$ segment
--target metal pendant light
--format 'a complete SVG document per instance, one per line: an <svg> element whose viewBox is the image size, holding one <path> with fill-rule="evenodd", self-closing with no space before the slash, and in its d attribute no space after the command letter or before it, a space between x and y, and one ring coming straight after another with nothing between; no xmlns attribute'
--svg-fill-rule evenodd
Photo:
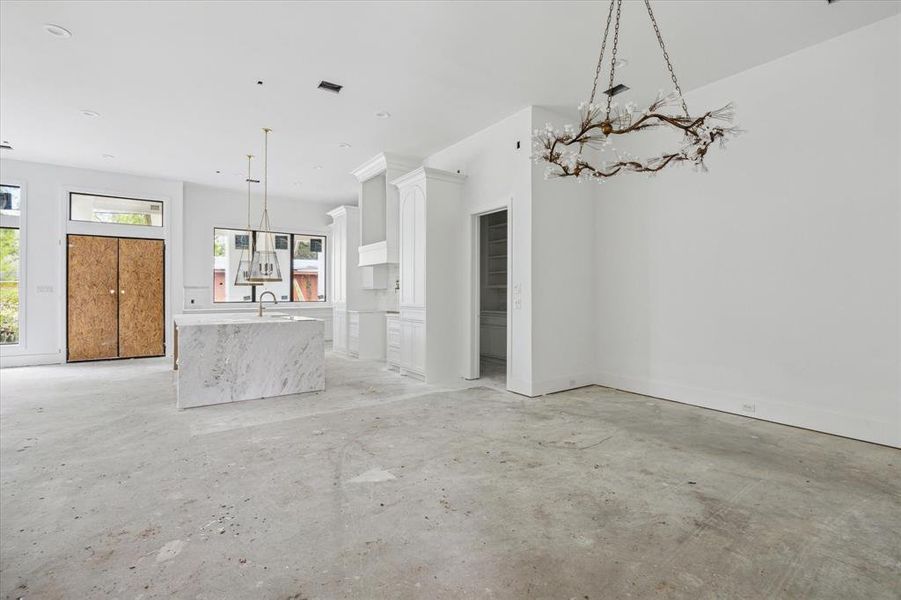
<svg viewBox="0 0 901 600"><path fill-rule="evenodd" d="M251 272L251 265L252 257L251 252L253 232L251 228L251 184L256 182L251 177L251 163L253 155L248 154L247 184L247 236L246 243L242 249L236 273L234 284L236 286L251 286L255 285L249 279Z"/></svg>
<svg viewBox="0 0 901 600"><path fill-rule="evenodd" d="M250 267L250 276L246 279L253 284L282 281L279 263L276 251L274 236L271 230L268 213L268 135L272 129L264 128L264 172L263 183L264 187L263 208L260 224L257 231L257 239L255 244Z"/></svg>

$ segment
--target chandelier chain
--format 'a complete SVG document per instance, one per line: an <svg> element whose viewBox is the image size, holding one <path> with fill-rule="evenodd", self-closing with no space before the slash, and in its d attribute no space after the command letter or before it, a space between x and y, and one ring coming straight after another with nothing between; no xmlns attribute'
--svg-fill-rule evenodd
<svg viewBox="0 0 901 600"><path fill-rule="evenodd" d="M614 83L618 45L622 0L617 0L617 6L614 30L614 37L611 58L611 68L610 72L608 90L612 90ZM612 100L613 94L608 92L607 97L607 101L605 115L605 119L609 121Z"/></svg>
<svg viewBox="0 0 901 600"><path fill-rule="evenodd" d="M594 101L603 61L609 31L613 12L614 0L611 0L608 11L606 25L604 32L602 44L596 68L596 71L590 96L589 103L590 105Z"/></svg>
<svg viewBox="0 0 901 600"><path fill-rule="evenodd" d="M660 31L650 4L650 0L644 0L654 30L673 83L678 94L682 108L687 118L691 118L681 89L678 82L672 63L667 51ZM614 52L615 54L615 45Z"/></svg>

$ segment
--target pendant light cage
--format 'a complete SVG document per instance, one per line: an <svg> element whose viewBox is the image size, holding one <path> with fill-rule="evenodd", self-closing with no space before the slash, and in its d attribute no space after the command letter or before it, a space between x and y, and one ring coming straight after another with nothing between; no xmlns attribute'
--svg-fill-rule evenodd
<svg viewBox="0 0 901 600"><path fill-rule="evenodd" d="M253 252L248 280L254 284L282 281L282 277L276 249L274 236L271 230L268 212L268 137L271 130L264 127L264 172L263 183L264 187L263 202L263 209L259 226L257 232L257 238L253 246Z"/></svg>
<svg viewBox="0 0 901 600"><path fill-rule="evenodd" d="M247 157L248 161L247 178L247 219L246 242L242 247L235 278L234 286L253 286L254 284L249 280L251 273L253 232L251 228L251 185L253 182L251 175L251 162L254 155L248 154Z"/></svg>
<svg viewBox="0 0 901 600"><path fill-rule="evenodd" d="M674 87L670 94L660 93L655 101L642 111L632 101L622 105L612 100L617 88L615 82L621 13L623 0L611 0L609 7L590 99L579 106L581 117L579 125L565 125L561 131L549 123L533 132L533 161L547 163L546 177L574 177L578 180L592 180L602 183L608 178L623 172L637 172L652 175L670 165L689 164L705 172L704 160L710 146L716 141L724 147L726 140L739 134L741 130L732 124L735 109L731 103L693 118L689 112L649 1L644 3ZM681 148L649 158L642 158L614 147L613 142L616 136L668 127L682 135ZM606 101L595 101L612 23L613 39Z"/></svg>

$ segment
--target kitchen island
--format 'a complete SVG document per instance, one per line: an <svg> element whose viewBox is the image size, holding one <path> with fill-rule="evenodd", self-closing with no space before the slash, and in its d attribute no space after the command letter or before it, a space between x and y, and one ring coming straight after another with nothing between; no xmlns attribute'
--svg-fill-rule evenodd
<svg viewBox="0 0 901 600"><path fill-rule="evenodd" d="M175 367L177 374L177 408L187 408L316 391L325 390L324 359L324 325L322 320L271 312L258 316L252 313L202 314L179 315L175 316Z"/></svg>

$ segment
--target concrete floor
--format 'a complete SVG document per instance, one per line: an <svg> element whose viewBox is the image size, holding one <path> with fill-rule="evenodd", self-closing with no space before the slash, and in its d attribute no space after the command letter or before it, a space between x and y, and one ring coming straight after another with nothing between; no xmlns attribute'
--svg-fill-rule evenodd
<svg viewBox="0 0 901 600"><path fill-rule="evenodd" d="M176 412L173 378L168 362L152 360L14 369L0 372L0 537L0 594L4 598L360 598L835 598L898 599L901 588L901 451L595 387L531 399L484 387L449 391L401 378L374 365L328 355L328 392Z"/></svg>

